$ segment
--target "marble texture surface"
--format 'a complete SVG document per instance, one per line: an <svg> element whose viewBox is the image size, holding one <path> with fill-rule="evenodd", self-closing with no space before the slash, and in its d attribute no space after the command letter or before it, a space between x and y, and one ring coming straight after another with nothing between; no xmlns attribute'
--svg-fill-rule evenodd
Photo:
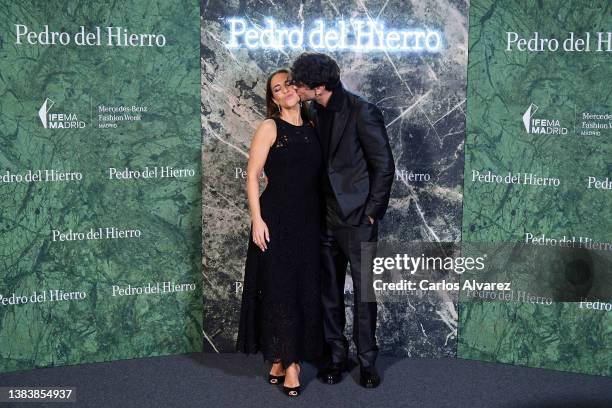
<svg viewBox="0 0 612 408"><path fill-rule="evenodd" d="M48 301L18 305L0 305L0 371L7 371L197 351L202 349L201 249L200 130L199 122L198 3L191 0L131 0L120 3L108 1L0 1L0 170L19 174L38 169L81 172L82 180L65 182L0 183L0 294L5 297L46 293ZM72 35L83 25L90 33L95 27L122 26L134 32L162 32L169 41L164 48L138 47L15 45L15 24L22 24L39 33L47 24L50 31L63 31ZM147 166L168 166L193 169L193 178L109 180L109 167L141 169ZM99 129L95 107L100 106L148 106L140 121L122 123L115 129ZM162 281L193 282L197 288L190 292L113 297L112 285L140 286ZM52 230L81 232L111 226L142 231L140 238L57 241L52 240ZM37 114L46 97L54 101L52 113L75 113L86 126L81 129L45 129ZM51 290L83 292L87 297L78 300L50 301Z"/></svg>
<svg viewBox="0 0 612 408"><path fill-rule="evenodd" d="M611 243L612 209L608 190L589 187L589 176L601 180L609 176L612 165L611 129L602 129L599 135L585 135L581 129L583 113L612 114L608 79L612 73L609 53L595 51L594 32L609 30L612 23L612 6L609 1L566 2L513 0L509 1L477 0L470 4L470 47L465 181L464 194L463 241L471 242L525 243L527 234L542 238L541 245L549 245L545 239L588 238L596 242ZM610 252L575 245L574 253L561 250L539 258L548 264L538 269L538 261L532 264L533 271L526 270L534 281L530 287L534 290L547 280L562 290L550 305L521 301L499 303L465 299L461 300L459 357L612 376L612 312L603 310L588 310L580 301L589 299L610 302ZM515 32L523 38L532 38L537 31L541 38L555 38L562 44L571 31L581 38L586 31L592 34L590 52L555 51L531 52L507 51L506 32ZM527 173L559 180L557 187L473 181L473 171L507 174ZM526 131L522 117L532 103L539 107L534 117L559 122L554 126L568 129L566 134L533 134ZM554 265L565 266L567 256L586 260L582 280L572 280Z"/></svg>
<svg viewBox="0 0 612 408"><path fill-rule="evenodd" d="M228 49L227 17L241 17L250 23L262 25L265 17L272 16L287 25L308 26L315 20L359 19L380 18L389 27L407 28L419 26L439 30L443 37L443 50L437 54L419 54L375 52L363 53L337 51L330 54L340 63L344 85L375 103L383 112L398 171L393 186L389 210L381 224L380 240L459 241L461 233L462 190L467 50L467 2L455 0L403 1L399 0L364 1L294 1L208 0L202 2L201 34L203 166L203 254L205 309L204 322L205 348L212 351L234 351L241 291L236 289L242 278L250 224L245 189L245 180L237 175L240 169L246 169L250 140L257 126L264 117L264 87L268 74L279 67L287 67L302 50ZM406 356L451 356L455 354L457 322L456 299L431 295L407 297L403 303L380 303L377 335L382 353ZM352 322L350 275L347 279L346 304L347 321ZM410 172L427 175L428 181L410 181Z"/></svg>

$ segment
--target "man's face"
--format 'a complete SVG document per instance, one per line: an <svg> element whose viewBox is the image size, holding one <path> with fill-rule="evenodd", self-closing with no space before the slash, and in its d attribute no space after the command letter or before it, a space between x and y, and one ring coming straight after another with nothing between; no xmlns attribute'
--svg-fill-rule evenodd
<svg viewBox="0 0 612 408"><path fill-rule="evenodd" d="M297 95L301 98L299 99L304 102L313 100L317 96L314 89L309 87L302 83L293 80L290 75L289 79L289 83L295 87Z"/></svg>
<svg viewBox="0 0 612 408"><path fill-rule="evenodd" d="M296 84L296 91L302 102L313 100L316 97L315 90L303 84Z"/></svg>

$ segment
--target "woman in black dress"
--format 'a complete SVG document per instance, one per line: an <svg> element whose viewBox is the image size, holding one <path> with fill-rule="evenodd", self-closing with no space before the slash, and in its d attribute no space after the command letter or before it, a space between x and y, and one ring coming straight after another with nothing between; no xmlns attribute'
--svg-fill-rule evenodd
<svg viewBox="0 0 612 408"><path fill-rule="evenodd" d="M321 159L321 150L313 125L308 120L294 86L289 84L287 70L278 70L269 77L266 88L267 118L258 128L252 140L247 171L247 190L252 224L246 262L237 349L248 354L261 351L265 360L273 363L268 377L271 384L283 383L284 392L290 396L299 396L299 363L304 360L313 360L320 356L323 346L320 290L319 239L320 221L319 194ZM259 180L263 169L268 181L264 192L259 196Z"/></svg>

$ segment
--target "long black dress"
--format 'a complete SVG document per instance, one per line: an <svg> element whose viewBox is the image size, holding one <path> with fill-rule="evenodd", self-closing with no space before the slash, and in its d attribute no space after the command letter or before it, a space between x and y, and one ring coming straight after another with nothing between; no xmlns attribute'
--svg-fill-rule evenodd
<svg viewBox="0 0 612 408"><path fill-rule="evenodd" d="M320 293L320 263L319 258L320 220L319 195L322 154L314 128L306 122L303 126L295 126L279 118L274 118L277 130L276 141L270 149L264 168L268 181L267 187L260 197L261 215L269 230L270 240L264 253L253 242L250 233L245 270L237 349L250 355L261 351L266 361L281 360L284 366L304 360L313 360L320 356L323 346L322 321Z"/></svg>

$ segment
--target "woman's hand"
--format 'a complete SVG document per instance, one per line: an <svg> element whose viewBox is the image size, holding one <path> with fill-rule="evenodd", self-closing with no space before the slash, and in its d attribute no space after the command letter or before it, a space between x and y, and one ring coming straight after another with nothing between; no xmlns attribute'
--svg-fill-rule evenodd
<svg viewBox="0 0 612 408"><path fill-rule="evenodd" d="M253 242L263 251L267 250L267 242L270 242L269 231L267 226L263 219L259 218L259 219L252 221L252 228Z"/></svg>

